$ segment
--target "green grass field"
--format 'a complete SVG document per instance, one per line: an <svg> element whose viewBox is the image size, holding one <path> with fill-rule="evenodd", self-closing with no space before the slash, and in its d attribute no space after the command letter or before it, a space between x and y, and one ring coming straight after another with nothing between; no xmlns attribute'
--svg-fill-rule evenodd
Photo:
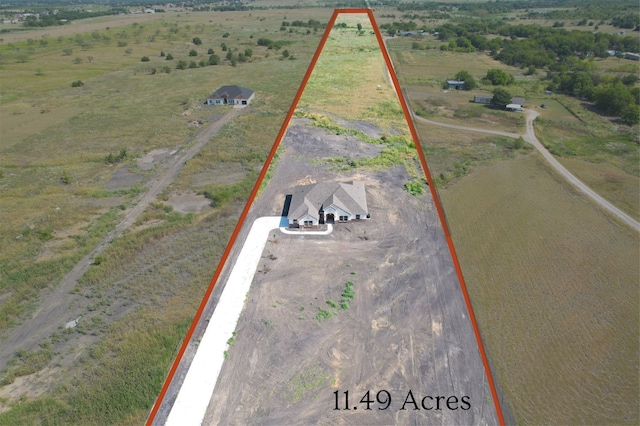
<svg viewBox="0 0 640 426"><path fill-rule="evenodd" d="M54 284L120 220L122 212L143 189L132 187L109 191L103 189L121 167L144 179L152 174L137 168L136 159L156 148L180 149L191 144L197 130L187 125L188 121L208 122L212 116L225 112L201 106L205 98L220 85L236 84L256 90L256 99L246 114L221 131L192 162L187 165L163 197L186 188L211 194L217 207L197 216L167 211L155 204L141 217L135 228L113 243L103 254L100 265L92 266L75 290L90 300L90 310L75 332L57 333L41 343L53 349L50 363L36 363L35 383L51 390L43 394L23 384L20 378L0 390L5 395L0 400L2 424L36 423L47 419L54 424L118 423L137 424L143 422L162 384L179 343L197 307L244 203L277 133L321 34L301 29L280 32L281 12L265 11L260 13L188 14L157 15L155 20L118 26L105 19L89 32L48 38L46 45L17 42L0 44L2 88L0 102L3 141L0 150L0 222L0 330L5 330L35 308L41 289ZM253 52L250 62L177 70L176 62L207 59L209 47L223 59L222 42L236 53L250 48ZM194 185L194 180L213 167L223 168L226 161L236 163L236 178ZM286 48L295 59L283 60L280 52L256 45L259 37L291 42ZM288 11L289 19L329 20L329 10ZM104 163L108 153L115 155L126 148L127 158L114 165ZM0 376L13 377L32 371L32 367L2 371ZM171 62L160 56L161 51L175 56ZM203 251L201 238L208 237L207 249ZM203 42L198 46L191 42L197 35ZM77 79L85 84L80 87L70 87ZM188 56L193 48L199 56Z"/></svg>
<svg viewBox="0 0 640 426"><path fill-rule="evenodd" d="M496 379L518 424L636 424L638 420L638 393L639 297L637 288L639 247L638 235L597 208L548 169L536 153L483 168L440 192L468 288Z"/></svg>

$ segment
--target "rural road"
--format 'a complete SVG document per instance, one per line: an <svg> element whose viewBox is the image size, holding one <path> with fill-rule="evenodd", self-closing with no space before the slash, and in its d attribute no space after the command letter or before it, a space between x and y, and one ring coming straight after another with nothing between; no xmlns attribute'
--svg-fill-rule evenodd
<svg viewBox="0 0 640 426"><path fill-rule="evenodd" d="M527 110L526 121L526 133L522 135L514 133L475 128L471 127L441 123L417 116L412 112L414 120L425 123L454 129L492 134L514 138L523 137L524 140L534 146L543 156L552 167L559 173L571 184L590 198L599 205L639 232L640 230L640 223L602 197L577 178L562 165L558 161L539 141L535 134L533 122L539 114L536 110Z"/></svg>
<svg viewBox="0 0 640 426"><path fill-rule="evenodd" d="M81 304L72 302L70 294L81 277L87 272L95 257L99 255L118 237L135 222L148 206L176 177L183 165L197 154L209 140L215 134L226 124L241 114L243 110L234 108L222 117L211 124L197 135L195 144L184 152L181 156L177 155L170 161L168 170L148 183L148 189L139 199L135 205L127 210L124 218L113 231L109 232L90 253L80 260L70 272L66 274L57 287L49 294L43 293L38 308L31 317L10 332L0 346L0 370L4 369L8 361L14 356L15 352L21 349L31 350L38 347L39 343L56 331L59 327L83 314L85 310Z"/></svg>

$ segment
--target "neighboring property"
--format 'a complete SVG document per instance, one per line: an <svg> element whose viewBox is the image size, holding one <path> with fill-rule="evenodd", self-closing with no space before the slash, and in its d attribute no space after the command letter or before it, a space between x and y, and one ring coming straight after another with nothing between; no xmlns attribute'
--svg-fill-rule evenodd
<svg viewBox="0 0 640 426"><path fill-rule="evenodd" d="M475 95L474 98L474 103L490 104L491 101L493 97L493 95ZM526 98L518 97L513 97L511 100L512 104L516 104L520 106L520 107L524 107L525 99Z"/></svg>
<svg viewBox="0 0 640 426"><path fill-rule="evenodd" d="M520 111L520 112L524 111L524 108L520 105L516 103L514 103L506 105L505 109L508 111Z"/></svg>
<svg viewBox="0 0 640 426"><path fill-rule="evenodd" d="M465 86L465 85L464 81L455 80L451 80L447 79L446 82L448 89L463 90L464 90Z"/></svg>
<svg viewBox="0 0 640 426"><path fill-rule="evenodd" d="M364 183L355 181L347 183L330 182L308 185L296 186L292 195L287 217L289 226L293 228L304 227L314 227L324 224L331 224L335 222L346 222L356 220L362 220L370 218L367 206L365 187Z"/></svg>
<svg viewBox="0 0 640 426"><path fill-rule="evenodd" d="M511 101L513 103L511 104L516 104L520 106L520 107L524 107L525 99L521 97L513 97Z"/></svg>
<svg viewBox="0 0 640 426"><path fill-rule="evenodd" d="M493 95L475 95L474 97L474 101L475 103L490 104L491 100L493 97Z"/></svg>
<svg viewBox="0 0 640 426"><path fill-rule="evenodd" d="M211 95L205 102L208 105L248 105L254 97L254 91L235 85L230 85L228 86L222 86Z"/></svg>

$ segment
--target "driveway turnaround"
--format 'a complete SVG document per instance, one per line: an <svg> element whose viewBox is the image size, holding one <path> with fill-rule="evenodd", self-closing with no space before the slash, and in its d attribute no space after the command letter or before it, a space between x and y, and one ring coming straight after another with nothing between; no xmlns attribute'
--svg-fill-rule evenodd
<svg viewBox="0 0 640 426"><path fill-rule="evenodd" d="M267 240L271 230L278 228L281 222L281 217L260 217L254 222L222 293L221 297L211 318L167 420L166 425L186 426L191 425L200 425L203 420L225 358L225 352L228 346L227 341L232 338L248 292Z"/></svg>

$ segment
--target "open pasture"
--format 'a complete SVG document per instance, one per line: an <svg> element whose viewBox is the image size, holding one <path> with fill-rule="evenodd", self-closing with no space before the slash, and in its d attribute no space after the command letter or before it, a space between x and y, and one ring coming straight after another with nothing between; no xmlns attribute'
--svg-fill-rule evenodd
<svg viewBox="0 0 640 426"><path fill-rule="evenodd" d="M537 154L501 162L472 174L440 193L470 294L496 378L518 423L600 424L605 423L634 424L638 422L638 348L640 300L637 287L639 247L638 236L597 208L547 169Z"/></svg>

